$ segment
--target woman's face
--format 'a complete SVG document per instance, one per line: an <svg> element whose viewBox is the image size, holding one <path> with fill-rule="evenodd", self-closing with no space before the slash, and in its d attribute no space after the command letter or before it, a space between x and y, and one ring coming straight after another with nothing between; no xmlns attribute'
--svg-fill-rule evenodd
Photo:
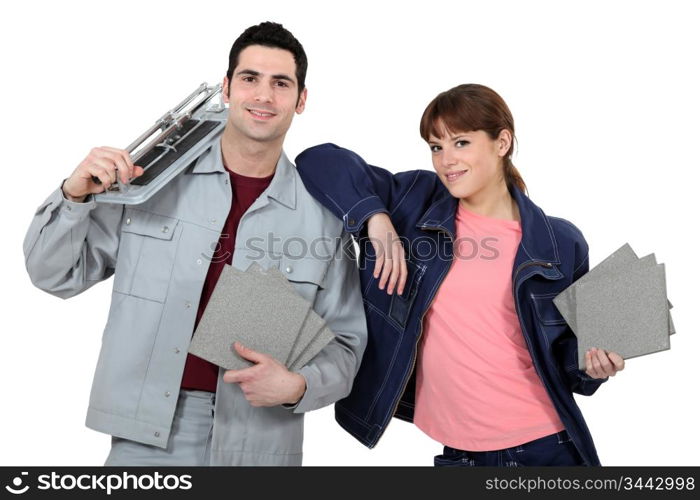
<svg viewBox="0 0 700 500"><path fill-rule="evenodd" d="M428 142L432 156L433 167L443 183L454 197L462 199L471 197L477 194L486 192L499 187L500 183L504 182L503 171L503 158L510 147L510 133L504 129L494 141L485 131L455 132L450 132L439 122L436 130L445 132L441 137L430 136Z"/></svg>

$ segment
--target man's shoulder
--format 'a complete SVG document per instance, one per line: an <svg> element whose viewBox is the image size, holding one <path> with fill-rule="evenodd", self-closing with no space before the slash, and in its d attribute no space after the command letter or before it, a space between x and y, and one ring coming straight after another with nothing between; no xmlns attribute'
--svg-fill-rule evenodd
<svg viewBox="0 0 700 500"><path fill-rule="evenodd" d="M304 217L305 221L310 227L323 228L324 232L329 231L340 234L343 229L342 221L335 216L332 212L321 204L314 196L309 193L301 179L300 175L294 167L294 175L296 179L296 192L297 205L296 209L300 216Z"/></svg>

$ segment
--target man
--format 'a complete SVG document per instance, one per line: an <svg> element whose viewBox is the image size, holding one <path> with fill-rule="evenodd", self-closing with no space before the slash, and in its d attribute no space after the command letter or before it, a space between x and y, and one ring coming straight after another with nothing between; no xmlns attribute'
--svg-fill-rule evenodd
<svg viewBox="0 0 700 500"><path fill-rule="evenodd" d="M295 113L303 112L307 96L305 81L307 62L302 45L280 24L266 22L249 28L233 43L223 87L224 100L229 104L228 118L222 137L213 141L209 150L148 201L138 206L96 204L93 197L120 178L124 182L143 173L125 151L108 147L94 148L57 190L38 209L23 243L27 269L35 286L62 298L72 297L114 274L112 301L93 382L86 426L113 435L107 465L301 465L304 412L333 403L348 394L366 343L366 327L355 260L346 252L350 240L337 219L309 195L281 147ZM235 344L236 353L254 363L249 369L225 371L187 352L189 343L225 263L244 270L255 260L264 268L278 267L333 331L336 338L296 374L268 355ZM288 241L313 243L313 254L291 253ZM280 308L279 304L261 304L261 307Z"/></svg>

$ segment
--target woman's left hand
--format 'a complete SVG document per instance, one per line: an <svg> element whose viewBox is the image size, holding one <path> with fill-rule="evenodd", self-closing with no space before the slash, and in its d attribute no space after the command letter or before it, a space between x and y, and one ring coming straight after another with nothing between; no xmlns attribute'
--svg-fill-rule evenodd
<svg viewBox="0 0 700 500"><path fill-rule="evenodd" d="M625 365L624 359L616 353L595 348L592 348L585 353L586 373L590 377L598 379L605 378L609 376L615 376L616 373L623 370Z"/></svg>

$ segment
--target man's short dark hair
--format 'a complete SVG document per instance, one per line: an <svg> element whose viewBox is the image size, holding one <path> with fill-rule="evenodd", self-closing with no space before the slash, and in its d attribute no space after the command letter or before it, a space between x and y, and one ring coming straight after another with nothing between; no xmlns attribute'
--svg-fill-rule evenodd
<svg viewBox="0 0 700 500"><path fill-rule="evenodd" d="M234 70L238 64L241 51L252 45L259 45L267 47L277 48L289 51L293 55L296 65L296 77L298 84L298 91L300 95L305 86L305 80L308 63L306 54L300 42L286 29L281 24L272 22L264 22L247 28L235 41L230 51L229 58L229 66L226 75L230 82Z"/></svg>

